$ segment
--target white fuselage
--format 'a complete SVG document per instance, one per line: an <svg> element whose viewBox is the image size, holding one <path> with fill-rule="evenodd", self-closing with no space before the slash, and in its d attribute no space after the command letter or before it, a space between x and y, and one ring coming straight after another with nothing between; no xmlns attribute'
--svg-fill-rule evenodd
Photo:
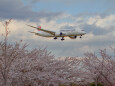
<svg viewBox="0 0 115 86"><path fill-rule="evenodd" d="M41 31L38 32L39 35L45 37L60 37L73 36L81 36L86 34L86 32L82 30L78 30L72 29L73 30L63 29L65 30L60 30L60 32L56 32L55 35L52 35L52 34ZM62 33L62 35L59 34Z"/></svg>

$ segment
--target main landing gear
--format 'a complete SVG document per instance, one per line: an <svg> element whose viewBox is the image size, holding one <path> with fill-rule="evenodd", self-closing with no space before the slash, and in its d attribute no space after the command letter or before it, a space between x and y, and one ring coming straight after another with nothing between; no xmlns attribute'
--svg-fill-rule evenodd
<svg viewBox="0 0 115 86"><path fill-rule="evenodd" d="M74 38L77 38L77 36L74 36Z"/></svg>
<svg viewBox="0 0 115 86"><path fill-rule="evenodd" d="M60 32L60 36L62 36L61 42L62 41L65 40L63 36L62 37L63 34L64 33Z"/></svg>
<svg viewBox="0 0 115 86"><path fill-rule="evenodd" d="M63 40L61 41L65 40L63 36L61 40ZM57 38L58 37L54 37L55 41Z"/></svg>
<svg viewBox="0 0 115 86"><path fill-rule="evenodd" d="M57 38L58 37L54 37L55 41Z"/></svg>
<svg viewBox="0 0 115 86"><path fill-rule="evenodd" d="M61 41L65 40L63 36L61 40L63 40Z"/></svg>
<svg viewBox="0 0 115 86"><path fill-rule="evenodd" d="M82 35L79 37L82 38Z"/></svg>

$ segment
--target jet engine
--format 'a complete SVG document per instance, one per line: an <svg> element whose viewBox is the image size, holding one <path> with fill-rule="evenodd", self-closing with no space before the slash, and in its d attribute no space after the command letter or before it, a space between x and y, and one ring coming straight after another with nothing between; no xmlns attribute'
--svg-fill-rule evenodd
<svg viewBox="0 0 115 86"><path fill-rule="evenodd" d="M76 39L78 37L76 36L68 36L72 39Z"/></svg>

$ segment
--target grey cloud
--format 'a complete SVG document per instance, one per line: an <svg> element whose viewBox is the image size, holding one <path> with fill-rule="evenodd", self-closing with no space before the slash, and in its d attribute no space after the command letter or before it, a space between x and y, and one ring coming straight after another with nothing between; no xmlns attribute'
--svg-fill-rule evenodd
<svg viewBox="0 0 115 86"><path fill-rule="evenodd" d="M99 0L29 0L34 3L41 1L44 2L58 2L62 3L69 5L67 4L71 4L72 6L73 3L80 4L78 3L88 2L92 3L99 2L101 1ZM105 2L109 4L113 4L115 1L115 0L100 0L103 2ZM65 2L66 2L67 3L65 3Z"/></svg>
<svg viewBox="0 0 115 86"><path fill-rule="evenodd" d="M28 19L36 21L39 21L40 18L44 18L51 19L61 14L62 13L57 12L59 13L55 13L41 12L33 12L31 6L25 6L23 2L20 0L0 0L0 18L5 19L9 18L18 19Z"/></svg>
<svg viewBox="0 0 115 86"><path fill-rule="evenodd" d="M59 15L63 14L61 13L63 12L54 12L56 13L47 12L41 11L43 12L33 12L32 9L31 5L27 5L25 6L23 2L20 0L0 0L0 18L5 18L5 19L9 18L22 19L29 19L35 21L39 21L40 18L47 18L45 19L49 20L53 19ZM95 15L93 16L98 15L102 15L103 17L109 14L110 13L106 12L101 14L95 13L85 13L77 14L76 18L77 17L82 16L91 16ZM67 0L72 2L77 1L81 1L79 0L71 0L73 1L69 0ZM38 1L38 2L41 0L29 0L34 2ZM53 1L55 0L46 0L48 1ZM66 0L59 0L63 2ZM45 0L43 0L45 1L47 1Z"/></svg>
<svg viewBox="0 0 115 86"><path fill-rule="evenodd" d="M83 18L87 17L86 18L90 17L101 16L99 17L104 18L108 16L112 13L112 12L108 10L102 13L98 13L96 12L92 13L86 12L80 13L75 15L74 17L85 17Z"/></svg>
<svg viewBox="0 0 115 86"><path fill-rule="evenodd" d="M83 27L83 28L86 32L87 33L92 32L93 34L97 36L98 35L103 35L108 33L112 31L114 29L108 30L110 29L105 30L107 29L104 29L97 27L94 25L88 25L86 23Z"/></svg>
<svg viewBox="0 0 115 86"><path fill-rule="evenodd" d="M40 1L41 0L31 0L32 3L36 3Z"/></svg>
<svg viewBox="0 0 115 86"><path fill-rule="evenodd" d="M4 18L15 17L13 18L20 17L18 18L24 17L21 15L25 14L26 16L26 12L27 13L29 9L26 7L24 7L23 3L19 0L0 0L0 14L2 18Z"/></svg>

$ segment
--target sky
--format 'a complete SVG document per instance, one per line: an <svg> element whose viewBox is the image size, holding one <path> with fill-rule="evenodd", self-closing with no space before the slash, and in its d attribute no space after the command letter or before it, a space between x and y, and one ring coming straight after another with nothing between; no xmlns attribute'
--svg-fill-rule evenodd
<svg viewBox="0 0 115 86"><path fill-rule="evenodd" d="M47 48L51 53L57 57L65 57L69 56L76 57L76 56L83 57L85 52L99 52L99 49L103 49L113 47L115 47L115 19L115 0L0 0L0 35L4 32L4 29L2 23L6 20L12 18L12 21L9 26L9 30L11 31L9 37L9 42L14 43L17 41L23 40L23 42L29 44L28 48L30 49L39 48ZM60 29L67 28L76 28L76 29L80 28L85 30L87 34L82 37L82 39L78 38L74 40L67 38L63 41L60 40L60 38L56 40L52 38L46 38L38 36L35 35L28 32L29 31L33 31L37 32L38 31L30 27L26 26L26 24L29 24L35 26L41 25L41 27L47 30L55 31L59 31ZM1 36L0 36L0 40L2 40L2 36Z"/></svg>

